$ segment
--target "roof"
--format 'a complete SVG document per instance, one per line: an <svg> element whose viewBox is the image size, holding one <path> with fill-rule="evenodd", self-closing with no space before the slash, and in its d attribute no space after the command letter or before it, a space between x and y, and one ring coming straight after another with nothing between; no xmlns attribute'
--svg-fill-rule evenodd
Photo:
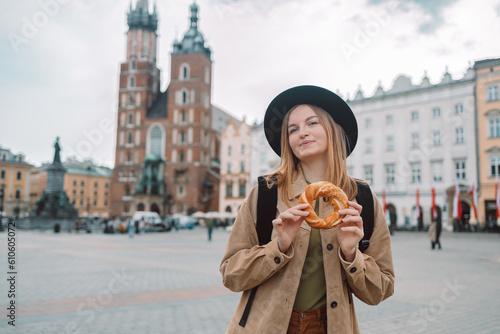
<svg viewBox="0 0 500 334"><path fill-rule="evenodd" d="M426 74L424 76L420 84L413 84L410 77L404 74L400 75L394 80L393 85L389 90L384 91L380 83L374 95L370 97L365 97L360 86L358 89L354 99L346 101L349 103L361 101L369 99L380 98L396 95L398 94L411 93L419 91L452 85L459 84L466 82L472 82L475 78L474 68L469 67L463 77L459 79L453 79L447 68L440 82L436 84L431 84Z"/></svg>
<svg viewBox="0 0 500 334"><path fill-rule="evenodd" d="M167 106L168 98L167 91L160 93L160 94L155 102L147 111L146 118L164 118L168 117L168 111Z"/></svg>
<svg viewBox="0 0 500 334"><path fill-rule="evenodd" d="M88 175L92 176L107 177L111 177L112 173L111 169L107 167L95 165L92 161L88 160L81 162L74 159L69 159L62 164L66 169L68 174Z"/></svg>
<svg viewBox="0 0 500 334"><path fill-rule="evenodd" d="M486 59L478 61L476 61L474 65L474 69L481 69L500 65L500 58L495 58L497 59Z"/></svg>

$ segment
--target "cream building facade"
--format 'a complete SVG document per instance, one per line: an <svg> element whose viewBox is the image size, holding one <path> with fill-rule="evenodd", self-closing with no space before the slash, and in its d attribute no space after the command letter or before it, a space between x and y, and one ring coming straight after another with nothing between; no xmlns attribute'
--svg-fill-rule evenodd
<svg viewBox="0 0 500 334"><path fill-rule="evenodd" d="M356 149L348 159L348 165L351 175L370 181L372 188L380 198L385 189L391 224L400 228L423 228L430 223L431 195L431 188L435 187L438 210L442 213L442 222L452 229L451 208L452 191L455 181L460 185L463 210L462 221L468 221L470 212L471 196L467 193L472 184L477 182L476 145L476 130L474 124L475 107L474 102L474 70L470 66L461 78L453 79L447 69L439 82L433 85L426 74L419 84L414 84L408 76L402 75L396 78L392 87L386 91L379 84L373 96L365 97L360 88L353 100L348 101L354 112L358 121L359 136ZM417 221L416 198L417 188L420 194L420 204L423 214L423 221Z"/></svg>
<svg viewBox="0 0 500 334"><path fill-rule="evenodd" d="M238 124L234 120L229 120L229 124L222 130L220 153L221 160L220 173L219 212L237 213L243 201L249 193L251 189L250 184L251 149L250 144L251 128L244 120Z"/></svg>
<svg viewBox="0 0 500 334"><path fill-rule="evenodd" d="M3 192L3 217L9 216L10 217L14 216L21 217L29 213L30 186L31 170L33 166L25 161L25 156L22 154L13 154L10 149L4 148L0 146L0 188L2 188L1 192Z"/></svg>

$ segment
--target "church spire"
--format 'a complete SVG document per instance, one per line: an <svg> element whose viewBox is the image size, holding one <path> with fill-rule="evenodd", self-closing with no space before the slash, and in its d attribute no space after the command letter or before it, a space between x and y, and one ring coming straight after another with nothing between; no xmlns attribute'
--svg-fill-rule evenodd
<svg viewBox="0 0 500 334"><path fill-rule="evenodd" d="M158 21L156 10L156 2L152 13L149 12L149 5L148 0L139 0L136 4L135 9L132 9L132 3L130 4L130 8L127 14L127 21L130 30L135 29L143 29L155 32L157 31Z"/></svg>
<svg viewBox="0 0 500 334"><path fill-rule="evenodd" d="M198 21L198 10L199 10L198 6L194 1L193 3L190 7L191 15L190 17L191 27L197 29Z"/></svg>
<svg viewBox="0 0 500 334"><path fill-rule="evenodd" d="M198 18L199 7L194 1L190 6L190 25L188 30L185 34L181 41L174 40L173 49L172 54L202 53L210 59L211 55L211 51L209 47L205 45L205 40L198 26L199 16Z"/></svg>

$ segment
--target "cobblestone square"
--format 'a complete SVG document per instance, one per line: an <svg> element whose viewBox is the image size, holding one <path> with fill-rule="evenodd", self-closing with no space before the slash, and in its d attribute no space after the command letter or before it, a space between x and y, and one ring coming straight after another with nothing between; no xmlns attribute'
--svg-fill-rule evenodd
<svg viewBox="0 0 500 334"><path fill-rule="evenodd" d="M177 232L142 234L132 238L122 234L107 235L98 233L87 234L17 231L16 327L8 325L8 294L7 237L5 232L0 233L0 266L4 274L0 284L1 333L224 333L239 299L239 295L223 288L218 268L229 234L221 229L215 229L212 242L207 241L206 230L198 227L193 230L181 230ZM431 250L426 234L418 232L396 232L393 238L393 251L396 275L396 294L378 306L367 306L357 300L356 307L361 333L500 333L499 303L500 253L500 234L445 233L442 237L443 250Z"/></svg>

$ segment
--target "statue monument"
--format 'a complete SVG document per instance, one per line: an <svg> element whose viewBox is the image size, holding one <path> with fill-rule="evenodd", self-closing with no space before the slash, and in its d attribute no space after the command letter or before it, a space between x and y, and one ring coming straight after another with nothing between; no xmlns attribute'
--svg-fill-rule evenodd
<svg viewBox="0 0 500 334"><path fill-rule="evenodd" d="M78 217L78 213L70 201L64 189L64 177L66 170L62 164L60 155L61 147L59 143L59 137L57 137L54 146L55 152L53 162L49 165L41 168L47 173L47 185L40 198L36 203L36 207L32 212L27 220L28 226L24 226L25 221L20 225L24 227L40 229L53 229L57 231L56 225L64 229L71 229L74 223L74 220Z"/></svg>

